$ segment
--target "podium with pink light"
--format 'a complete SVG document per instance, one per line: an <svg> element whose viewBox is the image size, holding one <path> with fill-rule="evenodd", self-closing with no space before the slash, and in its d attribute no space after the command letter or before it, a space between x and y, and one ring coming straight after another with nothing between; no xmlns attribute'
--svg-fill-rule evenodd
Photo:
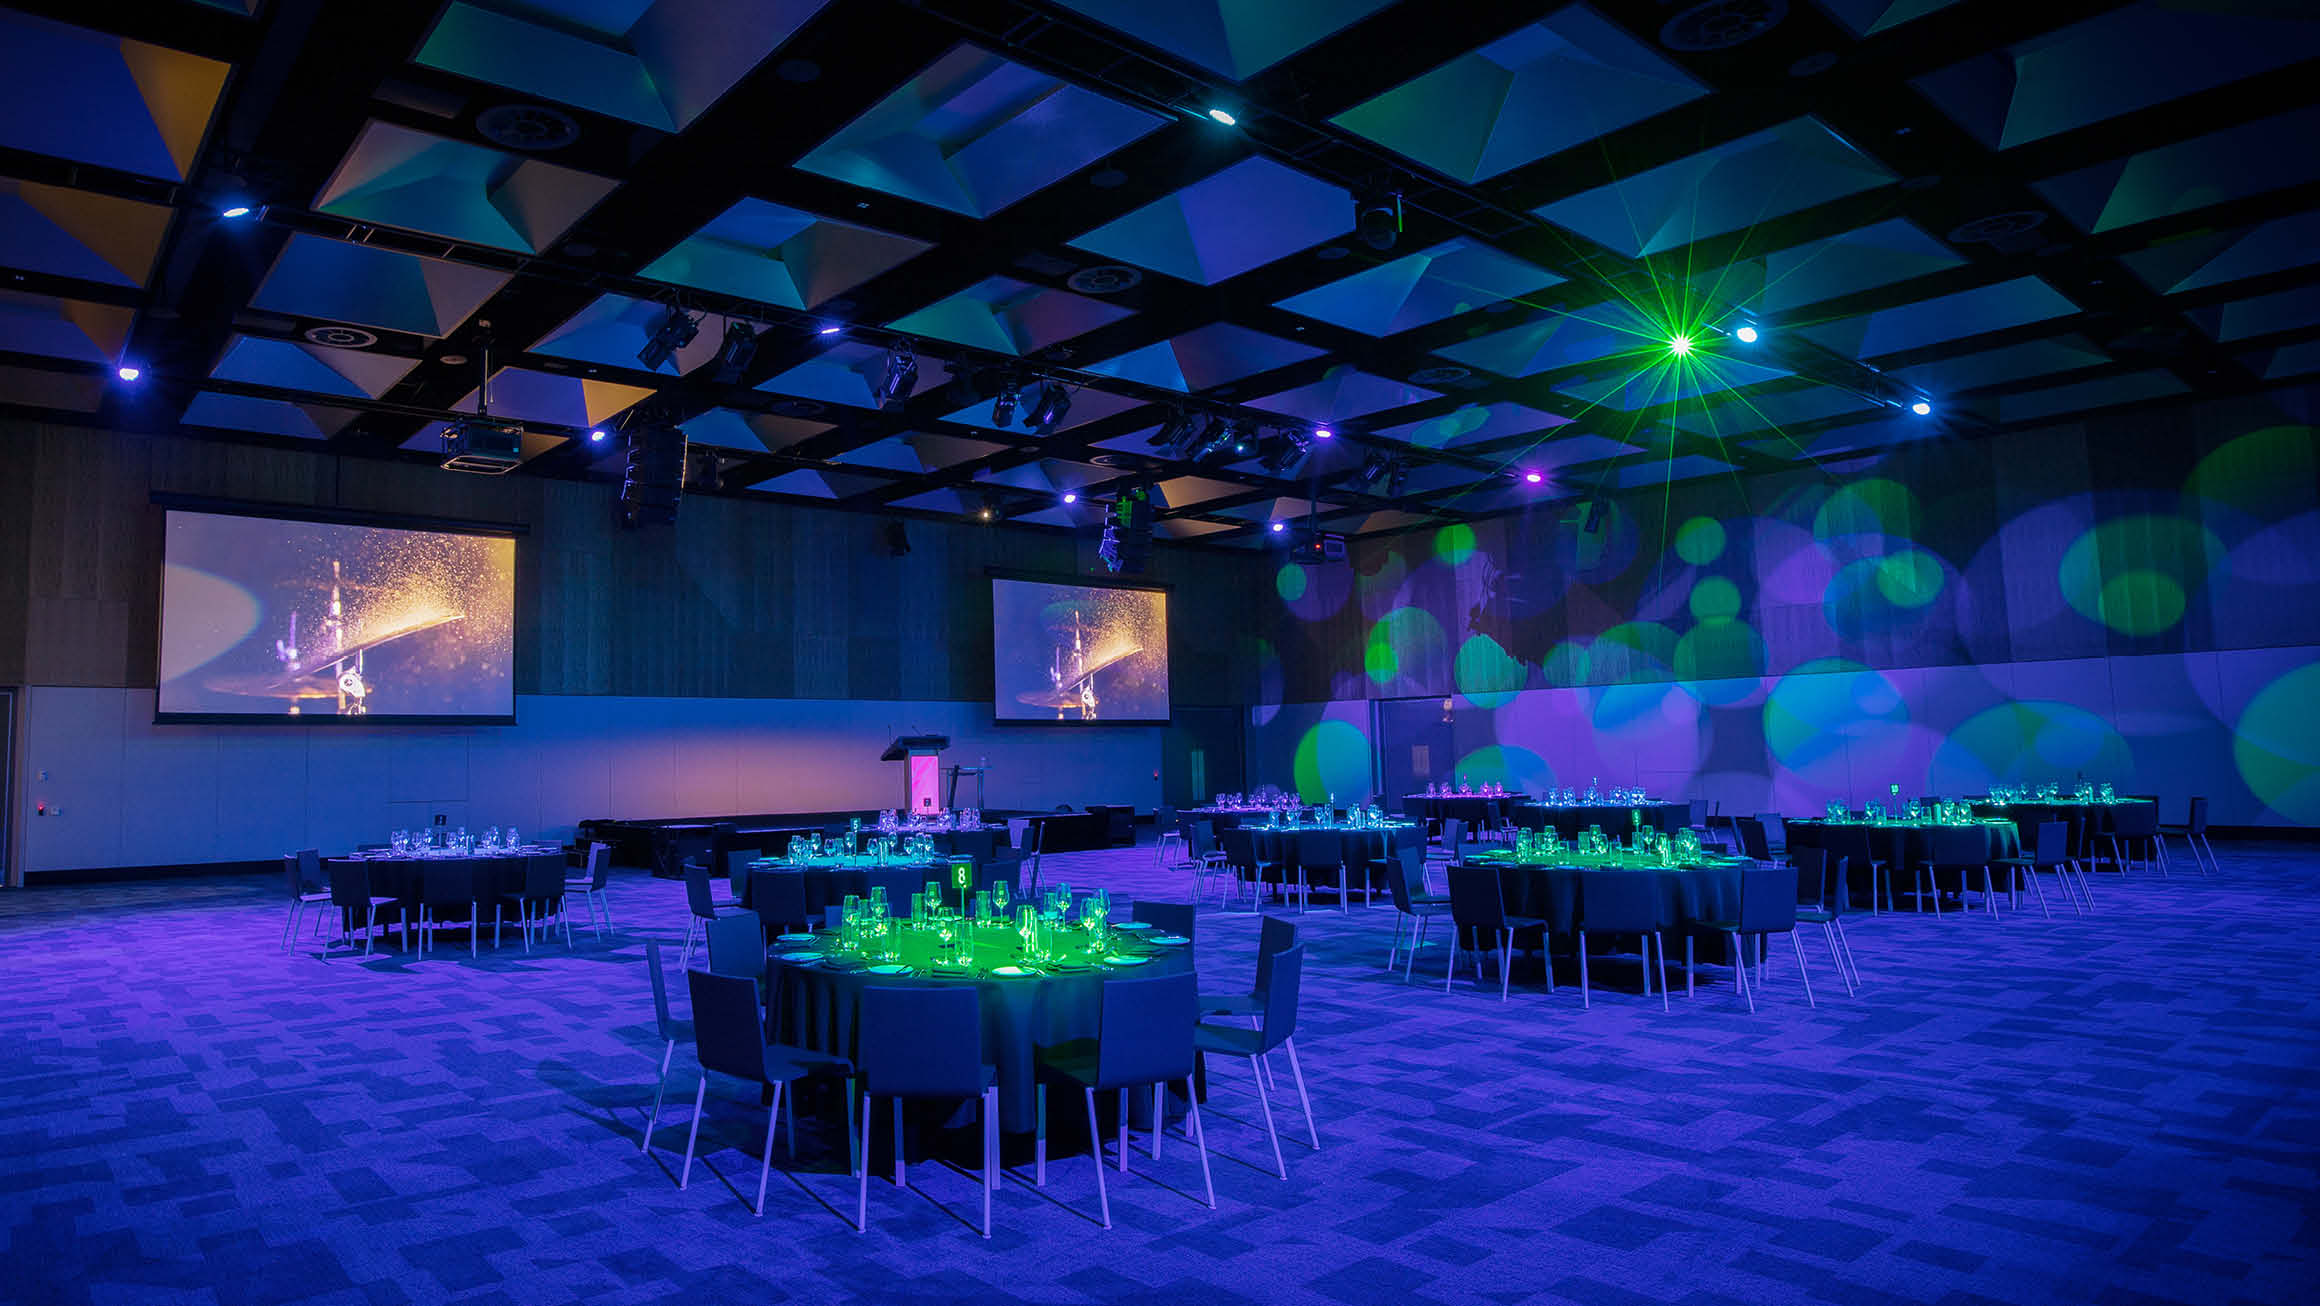
<svg viewBox="0 0 2320 1306"><path fill-rule="evenodd" d="M910 815L937 814L944 810L941 792L941 770L939 755L951 742L948 736L936 735L897 736L881 755L881 761L903 763L904 800L902 810Z"/></svg>

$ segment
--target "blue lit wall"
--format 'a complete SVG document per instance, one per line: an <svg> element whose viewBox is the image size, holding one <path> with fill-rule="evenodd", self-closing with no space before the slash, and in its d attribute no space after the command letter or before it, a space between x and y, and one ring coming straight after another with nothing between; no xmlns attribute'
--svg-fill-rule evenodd
<svg viewBox="0 0 2320 1306"><path fill-rule="evenodd" d="M1280 570L1277 613L1260 649L1263 702L1253 714L1250 777L1343 796L1410 777L1462 775L1532 786L1642 783L1663 794L1719 798L1727 811L1817 811L1828 798L1980 793L1990 784L2094 779L2164 796L2173 822L2189 794L2210 795L2219 824L2320 824L2320 475L2310 391L2299 391L1975 440L1938 440L1824 463L1819 472L1727 478L1610 499L1592 533L1567 501L1511 517L1357 543L1350 567Z"/></svg>

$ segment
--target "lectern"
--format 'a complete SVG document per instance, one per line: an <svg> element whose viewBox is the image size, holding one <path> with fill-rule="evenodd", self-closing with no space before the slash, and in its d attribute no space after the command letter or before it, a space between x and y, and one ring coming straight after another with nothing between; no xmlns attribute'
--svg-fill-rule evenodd
<svg viewBox="0 0 2320 1306"><path fill-rule="evenodd" d="M904 811L913 814L942 812L939 753L950 745L950 737L938 735L897 736L882 754L880 761L904 763Z"/></svg>

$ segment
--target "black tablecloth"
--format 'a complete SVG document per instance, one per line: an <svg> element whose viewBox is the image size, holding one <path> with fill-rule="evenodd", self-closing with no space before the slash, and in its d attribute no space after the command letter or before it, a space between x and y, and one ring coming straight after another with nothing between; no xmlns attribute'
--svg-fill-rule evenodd
<svg viewBox="0 0 2320 1306"><path fill-rule="evenodd" d="M1787 848L1831 847L1831 834L1838 831L1865 832L1874 858L1894 867L1906 867L1924 864L1929 860L1934 829L1943 828L1933 823L1899 823L1831 822L1821 819L1784 820ZM1978 821L1969 826L1951 827L1978 830L1985 836L1985 857L1994 860L2019 856L2021 841L2016 827L2003 821Z"/></svg>
<svg viewBox="0 0 2320 1306"><path fill-rule="evenodd" d="M1001 1128L1014 1133L1030 1132L1036 1124L1035 1049L1099 1035L1101 1022L1101 986L1107 975L1132 979L1193 969L1192 945L1163 950L1147 964L1119 970L1012 978L982 977L972 979L934 975L881 976L784 962L775 957L769 964L769 1019L774 1037L804 1047L858 1059L857 1027L861 991L871 985L894 984L916 987L972 983L980 992L984 1056L998 1071Z"/></svg>
<svg viewBox="0 0 2320 1306"><path fill-rule="evenodd" d="M1210 820L1213 830L1220 831L1236 828L1244 824L1257 825L1263 824L1269 817L1269 811L1262 809L1237 809L1193 808L1180 811L1179 816Z"/></svg>
<svg viewBox="0 0 2320 1306"><path fill-rule="evenodd" d="M372 896L397 898L414 919L429 869L454 866L475 866L479 871L474 900L482 905L484 919L491 919L491 908L501 896L514 894L522 890L527 862L536 859L554 862L559 880L566 877L566 859L562 848L542 844L514 854L496 853L457 857L402 857L378 854L325 860L326 883L330 864L356 863L368 869ZM465 907L444 906L441 918L449 920L465 919ZM380 920L392 919L384 909Z"/></svg>
<svg viewBox="0 0 2320 1306"><path fill-rule="evenodd" d="M1347 867L1347 887L1367 890L1373 887L1367 871L1372 863L1389 863L1406 841L1423 842L1426 836L1422 827L1409 825L1366 829L1269 829L1259 826L1241 827L1250 835L1258 862L1284 868L1269 874L1267 880L1298 879L1294 868L1305 867L1330 872L1312 877L1323 883L1336 883L1336 867Z"/></svg>
<svg viewBox="0 0 2320 1306"><path fill-rule="evenodd" d="M1649 876L1662 890L1662 928L1673 929L1693 922L1737 919L1744 863L1693 868L1623 868L1511 863L1499 862L1499 868L1508 913L1545 919L1553 933L1572 932L1583 908L1586 884L1604 876Z"/></svg>
<svg viewBox="0 0 2320 1306"><path fill-rule="evenodd" d="M2094 836L2112 831L2116 810L2130 804L2147 805L2147 800L2123 800L2109 803L2059 800L2018 801L2002 804L1985 801L1974 801L1971 806L1977 816L2000 818L2013 821L2023 844L2034 844L2036 827L2042 823L2059 821L2071 826L2071 855L2084 860L2091 852L2090 841Z"/></svg>
<svg viewBox="0 0 2320 1306"><path fill-rule="evenodd" d="M949 864L938 862L877 867L791 866L762 862L748 863L735 893L746 907L754 903L754 887L759 875L793 875L803 877L809 925L821 922L825 909L840 906L848 895L867 897L876 886L885 888L891 910L896 916L909 917L909 901L931 880L948 885Z"/></svg>
<svg viewBox="0 0 2320 1306"><path fill-rule="evenodd" d="M1487 818L1504 817L1511 806L1524 800L1524 795L1512 794L1491 796L1459 794L1455 795L1418 795L1406 795L1403 800L1404 814L1414 819L1433 821L1456 819L1466 823L1469 831L1483 824Z"/></svg>
<svg viewBox="0 0 2320 1306"><path fill-rule="evenodd" d="M1641 811L1644 827L1671 833L1687 826L1690 812L1689 803L1650 801L1638 804L1600 804L1554 805L1524 802L1512 810L1512 821L1518 828L1534 830L1556 829L1564 838L1574 838L1586 829L1599 828L1614 838L1622 838L1634 828L1634 813Z"/></svg>

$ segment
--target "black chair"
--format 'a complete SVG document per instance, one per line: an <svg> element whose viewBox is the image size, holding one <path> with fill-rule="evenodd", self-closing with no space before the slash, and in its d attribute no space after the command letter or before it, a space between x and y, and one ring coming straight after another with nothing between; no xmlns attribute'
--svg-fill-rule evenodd
<svg viewBox="0 0 2320 1306"><path fill-rule="evenodd" d="M371 955L378 925L378 909L383 906L395 907L401 949L410 945L408 920L402 914L397 898L373 895L368 866L361 862L343 859L329 863L330 901L342 914L342 942L352 943L346 928L360 914L364 931L364 954Z"/></svg>
<svg viewBox="0 0 2320 1306"><path fill-rule="evenodd" d="M1759 818L1740 817L1736 823L1743 855L1760 862L1770 862L1773 858L1764 824Z"/></svg>
<svg viewBox="0 0 2320 1306"><path fill-rule="evenodd" d="M1278 871L1275 863L1261 861L1257 856L1254 833L1246 828L1235 827L1218 832L1226 868L1236 880L1250 885L1252 910L1259 909L1263 900L1263 889L1268 871Z"/></svg>
<svg viewBox="0 0 2320 1306"><path fill-rule="evenodd" d="M1162 870L1170 869L1188 860L1189 846L1184 832L1180 827L1177 810L1172 806L1163 804L1158 807L1155 814L1155 868ZM1178 855L1178 860L1172 862L1169 857L1172 850Z"/></svg>
<svg viewBox="0 0 2320 1306"><path fill-rule="evenodd" d="M775 1132L784 1110L784 1089L793 1081L818 1073L847 1075L853 1067L843 1058L766 1041L759 984L749 978L688 970L687 975L691 998L697 1057L702 1073L678 1187L687 1187L711 1072L746 1080L772 1093L754 1213L762 1216ZM795 1156L796 1129L793 1104L790 1108L790 1155Z"/></svg>
<svg viewBox="0 0 2320 1306"><path fill-rule="evenodd" d="M1772 934L1784 933L1790 936L1809 1005L1817 1006L1811 991L1801 944L1795 937L1797 881L1790 867L1750 868L1741 872L1741 890L1736 917L1728 921L1700 921L1698 929L1726 936L1731 945L1736 980L1751 1012L1755 1010L1755 990L1762 985L1762 962L1758 962L1759 982L1752 986L1748 977L1750 956L1767 944Z"/></svg>
<svg viewBox="0 0 2320 1306"><path fill-rule="evenodd" d="M1317 1126L1293 1041L1305 947L1301 943L1283 950L1273 961L1261 1025L1248 1030L1205 1024L1196 1027L1193 1044L1199 1052L1245 1057L1250 1063L1279 1178L1288 1178L1277 1128L1270 1106L1264 1059L1275 1048L1286 1051L1314 1150L1320 1150Z"/></svg>
<svg viewBox="0 0 2320 1306"><path fill-rule="evenodd" d="M2073 872L2084 875L2069 854L2069 826L2063 820L2040 822L2034 829L2030 848L2021 855L1993 860L1992 867L2003 868L2007 875L2010 893L2017 892L2020 880L2027 879L2036 890L2043 910L2045 903L2037 872L2051 870L2075 912L2083 914L2092 906L2091 894L2083 882L2075 878Z"/></svg>
<svg viewBox="0 0 2320 1306"><path fill-rule="evenodd" d="M1262 917L1254 983L1247 994L1203 994L1198 997L1199 1011L1206 1015L1233 1015L1254 1017L1263 1010L1273 962L1279 953L1296 944L1298 927L1283 918L1267 915Z"/></svg>
<svg viewBox="0 0 2320 1306"><path fill-rule="evenodd" d="M1982 873L1984 906L1994 920L1997 914L1996 897L1990 863L1990 837L1983 827L1974 826L1936 826L1931 829L1928 843L1929 851L1925 871L1932 880L1937 915L1939 911L1940 876L1943 871L1957 871L1959 899L1963 911L1968 886L1967 873L1977 869Z"/></svg>
<svg viewBox="0 0 2320 1306"><path fill-rule="evenodd" d="M706 928L709 969L712 973L750 978L763 983L767 972L767 951L760 917L754 911L740 910L712 919Z"/></svg>
<svg viewBox="0 0 2320 1306"><path fill-rule="evenodd" d="M322 874L318 849L304 849L284 857L284 861L289 909L283 936L283 948L290 949L299 922L305 909L310 906L319 906L332 901L332 893Z"/></svg>
<svg viewBox="0 0 2320 1306"><path fill-rule="evenodd" d="M1870 878L1870 909L1873 914L1878 912L1879 891L1883 891L1884 911L1896 911L1892 890L1890 866L1876 855L1867 828L1856 825L1834 824L1820 827L1821 846L1830 857L1845 865L1848 872L1848 879L1842 887L1849 886L1850 871L1867 868ZM1922 911L1925 883L1920 867L1918 906Z"/></svg>
<svg viewBox="0 0 2320 1306"><path fill-rule="evenodd" d="M1212 820L1200 819L1191 823L1187 837L1187 856L1193 876L1194 901L1199 902L1203 883L1210 880L1231 878ZM1220 904L1224 898L1220 890Z"/></svg>
<svg viewBox="0 0 2320 1306"><path fill-rule="evenodd" d="M664 1043L664 1052L660 1062L653 1103L639 1149L649 1153L651 1139L665 1090L666 1081L675 1048L679 1042L690 1043L694 1040L693 1023L689 1020L672 1019L668 1002L660 941L648 940L646 944L647 961L654 1001L657 1035Z"/></svg>
<svg viewBox="0 0 2320 1306"><path fill-rule="evenodd" d="M423 864L419 913L420 947L422 955L432 948L432 935L446 924L442 908L464 907L466 911L465 925L470 936L471 958L478 955L482 886L490 864L484 861L462 859Z"/></svg>
<svg viewBox="0 0 2320 1306"><path fill-rule="evenodd" d="M1481 984L1481 956L1483 935L1487 931L1500 963L1503 1001L1507 1001L1509 989L1509 962L1518 931L1534 929L1540 931L1541 945L1545 949L1547 922L1538 918L1511 916L1506 912L1503 887L1497 867L1482 865L1456 865L1448 871L1450 907L1453 924L1453 941L1445 975L1445 992L1449 991L1461 942L1471 933L1476 945L1474 950L1477 984ZM1551 956L1546 965L1548 992L1555 990Z"/></svg>
<svg viewBox="0 0 2320 1306"><path fill-rule="evenodd" d="M1447 859L1455 864L1463 859L1463 845L1467 824L1461 819L1444 819L1441 823L1441 846Z"/></svg>
<svg viewBox="0 0 2320 1306"><path fill-rule="evenodd" d="M683 868L690 917L683 952L680 958L680 968L686 967L703 922L715 919L722 914L743 909L738 901L720 901L715 898L706 862L687 860Z"/></svg>
<svg viewBox="0 0 2320 1306"><path fill-rule="evenodd" d="M1783 818L1776 812L1757 813L1755 818L1762 826L1765 832L1768 846L1775 855L1783 855L1788 851Z"/></svg>
<svg viewBox="0 0 2320 1306"><path fill-rule="evenodd" d="M792 870L762 870L750 872L748 880L751 906L766 927L776 932L803 932L809 928L809 904L804 873Z"/></svg>
<svg viewBox="0 0 2320 1306"><path fill-rule="evenodd" d="M1387 878L1397 916L1386 969L1391 970L1399 959L1403 963L1405 982L1410 978L1417 955L1422 949L1431 920L1449 914L1449 899L1423 893L1423 850L1413 843L1400 849L1398 864ZM1410 940L1406 959L1402 954L1406 929Z"/></svg>
<svg viewBox="0 0 2320 1306"><path fill-rule="evenodd" d="M564 887L567 895L578 894L589 912L590 924L597 938L601 939L604 928L611 925L606 887L610 861L610 850L605 843L592 841L587 845L582 875L566 879Z"/></svg>
<svg viewBox="0 0 2320 1306"><path fill-rule="evenodd" d="M532 936L536 930L548 928L551 918L562 919L568 949L572 946L569 922L561 913L565 886L561 856L530 856L524 858L521 886L516 892L501 895L495 907L495 949L499 944L505 906L512 904L518 907L520 932L527 952L531 950Z"/></svg>
<svg viewBox="0 0 2320 1306"><path fill-rule="evenodd" d="M1138 899L1131 902L1131 920L1148 924L1160 931L1190 939L1195 938L1196 910L1193 904Z"/></svg>
<svg viewBox="0 0 2320 1306"><path fill-rule="evenodd" d="M1844 862L1830 858L1825 848L1797 848L1791 856L1797 870L1797 922L1820 925L1837 971L1850 996L1857 991L1858 974L1841 921L1847 907Z"/></svg>
<svg viewBox="0 0 2320 1306"><path fill-rule="evenodd" d="M2109 850L2108 860L2123 873L2138 860L2148 869L2157 869L2162 875L2166 875L2156 802L2133 802L2114 806L2111 810L2111 828L2100 835Z"/></svg>
<svg viewBox="0 0 2320 1306"><path fill-rule="evenodd" d="M1102 984L1099 1035L1038 1050L1036 1071L1041 1077L1037 1092L1036 1183L1044 1188L1046 1167L1047 1078L1058 1078L1082 1087L1104 1228L1111 1227L1104 1168L1102 1132L1097 1116L1095 1093L1108 1090L1118 1094L1119 1169L1127 1170L1128 1089L1152 1087L1151 1154L1158 1161L1164 1127L1162 1091L1167 1082L1185 1081L1189 1129L1200 1155L1207 1206L1216 1206L1193 1078L1196 1068L1195 1037L1197 999L1194 974L1187 972L1136 979L1105 979Z"/></svg>
<svg viewBox="0 0 2320 1306"><path fill-rule="evenodd" d="M2190 799L2186 824L2181 826L2161 825L2159 831L2159 844L2163 854L2165 849L2165 837L2170 835L2182 837L2194 860L2195 866L2203 876L2211 870L2220 871L2220 866L2208 837L2209 813L2209 800L2204 796L2195 796Z"/></svg>
<svg viewBox="0 0 2320 1306"><path fill-rule="evenodd" d="M1666 923L1657 879L1649 872L1599 871L1580 875L1579 912L1574 924L1582 986L1583 1007L1591 1007L1587 937L1590 932L1615 935L1634 934L1639 937L1644 996L1652 993L1652 947L1657 943L1659 954L1659 986L1665 1012L1669 1006L1666 985L1666 957L1663 933Z"/></svg>
<svg viewBox="0 0 2320 1306"><path fill-rule="evenodd" d="M1022 841L1020 861L1030 866L1029 883L1022 890L1024 897L1034 899L1039 895L1042 865L1042 851L1047 825L1045 820L1035 818L1027 821Z"/></svg>
<svg viewBox="0 0 2320 1306"><path fill-rule="evenodd" d="M910 1099L977 1099L982 1146L982 1235L991 1236L991 1202L999 1163L997 1092L997 1069L983 1058L979 994L973 986L919 987L872 985L861 993L858 1042L861 1106L857 1232L866 1230L870 1134L876 1098L893 1098L894 1184L906 1187L902 1101Z"/></svg>

